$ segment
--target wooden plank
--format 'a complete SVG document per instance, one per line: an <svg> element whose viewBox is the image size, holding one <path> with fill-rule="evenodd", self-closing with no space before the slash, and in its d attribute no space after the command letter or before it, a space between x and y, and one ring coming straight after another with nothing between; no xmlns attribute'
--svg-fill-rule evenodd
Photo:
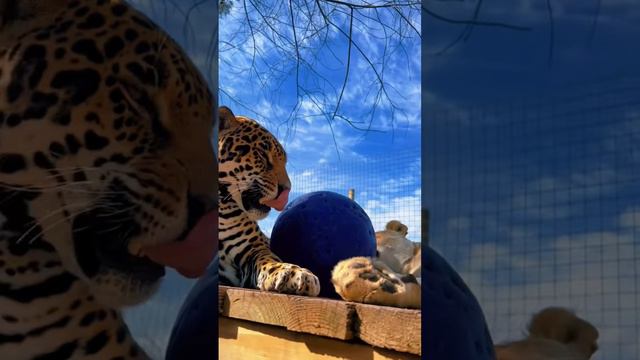
<svg viewBox="0 0 640 360"><path fill-rule="evenodd" d="M245 289L219 286L219 310L222 315L238 319L248 320L265 324L284 326L287 330L307 333L345 340L353 338L353 323L354 306L350 303L328 299L288 295Z"/></svg>
<svg viewBox="0 0 640 360"><path fill-rule="evenodd" d="M307 360L350 359L383 360L419 360L419 356L382 349L372 347L363 343L359 343L337 340L329 338L284 330L283 328L219 316L219 359L265 360L282 359Z"/></svg>
<svg viewBox="0 0 640 360"><path fill-rule="evenodd" d="M219 315L266 324L285 327L287 330L324 336L342 340L359 339L373 346L419 355L421 354L421 310L416 310L355 303L329 299L287 295L247 289L219 286Z"/></svg>
<svg viewBox="0 0 640 360"><path fill-rule="evenodd" d="M421 311L417 310L387 307L363 304L355 304L356 316L355 335L367 343L376 346L419 355L421 354Z"/></svg>

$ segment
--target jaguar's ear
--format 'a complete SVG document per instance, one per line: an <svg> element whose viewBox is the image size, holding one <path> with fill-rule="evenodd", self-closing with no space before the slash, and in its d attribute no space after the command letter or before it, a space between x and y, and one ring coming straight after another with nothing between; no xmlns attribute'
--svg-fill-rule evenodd
<svg viewBox="0 0 640 360"><path fill-rule="evenodd" d="M219 109L219 122L218 127L220 136L238 126L239 123L232 111L227 106L220 106Z"/></svg>
<svg viewBox="0 0 640 360"><path fill-rule="evenodd" d="M2 30L8 26L18 22L31 20L38 17L50 14L63 8L66 4L67 0L49 0L45 1L41 0L0 0L0 30Z"/></svg>

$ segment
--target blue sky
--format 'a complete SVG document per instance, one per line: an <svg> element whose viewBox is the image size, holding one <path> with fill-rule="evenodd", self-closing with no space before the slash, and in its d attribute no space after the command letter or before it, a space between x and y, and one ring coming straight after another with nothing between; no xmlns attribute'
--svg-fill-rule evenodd
<svg viewBox="0 0 640 360"><path fill-rule="evenodd" d="M423 93L424 106L432 110L425 119L426 139L425 195L431 213L432 245L456 267L481 302L495 342L519 339L532 312L553 305L570 307L599 327L601 348L595 359L637 359L640 355L640 243L640 190L636 187L640 178L640 72L638 68L640 48L633 43L640 33L640 8L630 0L602 1L595 32L593 15L598 1L550 2L553 13L553 58L549 64L550 24L546 1L526 0L485 2L478 19L529 27L529 32L477 26L467 40L439 55L463 30L463 26L447 24L427 16L428 29L425 33L426 81ZM454 19L470 18L477 1L434 1L428 3L428 9Z"/></svg>
<svg viewBox="0 0 640 360"><path fill-rule="evenodd" d="M314 35L302 41L301 52L306 60L299 66L298 81L305 89L299 90L296 85L296 65L293 48L282 41L290 51L275 48L267 35L255 34L255 42L245 35L252 30L247 27L244 7L236 5L220 21L220 103L231 107L237 115L243 115L256 119L278 137L288 153L288 169L293 185L291 200L304 193L321 190L335 191L346 195L349 187L356 187L356 199L373 220L375 230L382 230L387 221L398 218L409 226L411 240L420 240L420 149L421 53L419 36L408 27L400 48L397 43L384 41L383 29L369 18L377 15L372 11L362 11L354 22L354 40L383 76L390 100L376 105L376 77L365 57L353 48L349 77L340 105L340 113L346 116L360 128L367 128L371 122L370 131L358 130L340 119L329 122L323 112L333 112L345 75L348 43L339 31L328 31L326 43L322 43L323 35ZM260 225L268 235L278 214L275 210ZM288 9L273 5L272 15L288 22ZM299 13L296 18L298 39L304 37L305 19ZM394 12L388 10L377 12L384 23L392 25ZM420 15L416 12L404 12L416 29L420 29ZM348 32L348 16L335 15L333 21ZM259 13L249 10L253 26L257 28ZM277 31L291 35L290 27L276 24ZM253 62L254 46L259 60ZM257 72L250 71L252 64L257 64ZM333 8L323 3L326 13ZM324 101L328 106L317 106Z"/></svg>

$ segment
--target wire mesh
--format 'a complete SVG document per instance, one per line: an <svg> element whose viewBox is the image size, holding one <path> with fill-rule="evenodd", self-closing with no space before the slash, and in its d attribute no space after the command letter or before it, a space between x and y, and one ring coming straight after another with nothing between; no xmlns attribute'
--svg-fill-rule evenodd
<svg viewBox="0 0 640 360"><path fill-rule="evenodd" d="M640 243L640 78L594 83L560 91L571 96L549 96L505 101L494 106L443 108L430 110L424 124L427 130L425 197L430 214L430 244L458 270L482 305L495 343L521 339L532 314L547 306L569 307L598 328L600 349L592 359L632 360L640 357Z"/></svg>
<svg viewBox="0 0 640 360"><path fill-rule="evenodd" d="M391 220L398 220L408 226L408 239L419 243L421 236L420 208L421 202L421 160L420 148L385 154L370 156L364 159L329 162L304 169L300 168L288 169L292 185L292 190L290 196L290 202L304 194L316 191L332 191L347 196L351 189L354 193L354 199L365 211L370 218L376 231L383 230L387 222ZM260 227L266 234L270 234L278 213L272 212L267 219L260 222Z"/></svg>
<svg viewBox="0 0 640 360"><path fill-rule="evenodd" d="M164 359L166 350L174 323L181 307L196 280L186 279L173 270L167 268L167 273L161 284L157 293L148 301L141 305L125 309L124 316L126 322L135 340L145 351L152 359Z"/></svg>

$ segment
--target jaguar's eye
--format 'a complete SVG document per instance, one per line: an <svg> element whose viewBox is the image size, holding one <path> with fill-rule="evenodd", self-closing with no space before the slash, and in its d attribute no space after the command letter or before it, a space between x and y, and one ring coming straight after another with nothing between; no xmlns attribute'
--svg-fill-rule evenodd
<svg viewBox="0 0 640 360"><path fill-rule="evenodd" d="M270 152L266 152L268 153L264 153L264 156L266 168L267 171L273 170L274 166L273 165L273 158Z"/></svg>
<svg viewBox="0 0 640 360"><path fill-rule="evenodd" d="M149 119L151 122L151 129L154 136L154 143L160 147L165 147L169 142L171 138L171 134L163 124L157 109L158 108L151 95L135 85L123 79L117 79L118 84L120 85L119 89L112 91L111 96L112 101L120 100L127 104L129 109L135 117L142 119Z"/></svg>

